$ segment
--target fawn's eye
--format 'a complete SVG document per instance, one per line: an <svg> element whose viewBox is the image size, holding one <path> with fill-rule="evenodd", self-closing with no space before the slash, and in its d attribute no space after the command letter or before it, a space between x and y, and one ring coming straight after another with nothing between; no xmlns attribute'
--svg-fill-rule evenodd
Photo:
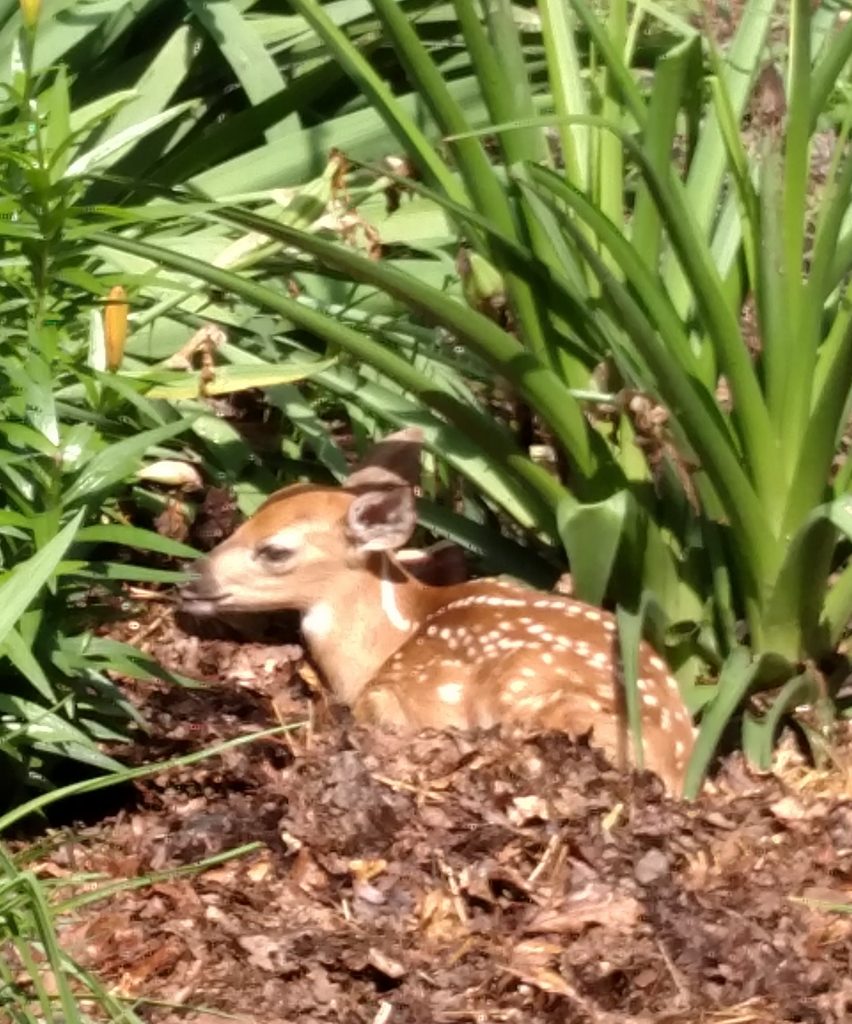
<svg viewBox="0 0 852 1024"><path fill-rule="evenodd" d="M274 542L266 542L259 545L256 550L257 557L270 564L275 565L281 565L290 559L294 553L293 549Z"/></svg>

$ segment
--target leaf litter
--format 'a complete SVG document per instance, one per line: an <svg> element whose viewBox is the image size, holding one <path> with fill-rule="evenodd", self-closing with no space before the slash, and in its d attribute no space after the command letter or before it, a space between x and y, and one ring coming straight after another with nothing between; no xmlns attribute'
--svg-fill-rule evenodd
<svg viewBox="0 0 852 1024"><path fill-rule="evenodd" d="M298 728L136 784L134 796L118 812L56 832L49 851L31 866L65 895L92 889L74 881L83 873L105 881L153 876L149 883L78 907L62 919L60 938L68 951L153 1024L208 1024L212 1021L401 1024L499 1022L625 1024L841 1024L852 1012L852 914L842 912L852 904L852 787L841 769L817 774L786 753L774 775L757 776L731 756L709 792L692 805L669 801L652 775L622 776L591 748L557 734L429 733L407 740L356 726L346 711L330 705L302 657L292 623L245 643L226 631L189 630L170 613L152 610L148 621L111 624L111 635L136 643L171 669L205 682L195 690L127 679L123 683L150 727L132 745L113 751L132 764L150 763L283 722ZM251 850L193 873L177 869L253 843ZM848 736L836 757L848 761Z"/></svg>

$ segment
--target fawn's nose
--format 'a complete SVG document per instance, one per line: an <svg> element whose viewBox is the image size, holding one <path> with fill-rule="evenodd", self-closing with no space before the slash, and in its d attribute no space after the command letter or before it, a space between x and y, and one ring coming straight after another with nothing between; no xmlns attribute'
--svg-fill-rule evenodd
<svg viewBox="0 0 852 1024"><path fill-rule="evenodd" d="M209 559L203 558L195 562L190 569L192 576L190 582L179 588L178 595L179 606L182 611L196 616L214 615L222 601L229 595L219 587L211 571Z"/></svg>

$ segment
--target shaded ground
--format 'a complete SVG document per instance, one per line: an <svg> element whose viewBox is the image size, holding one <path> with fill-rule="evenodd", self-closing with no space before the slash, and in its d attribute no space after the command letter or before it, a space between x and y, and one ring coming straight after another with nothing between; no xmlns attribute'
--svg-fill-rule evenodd
<svg viewBox="0 0 852 1024"><path fill-rule="evenodd" d="M36 868L41 877L94 872L115 880L165 871L163 879L83 909L62 930L65 947L126 996L156 1000L137 1011L153 1023L213 1024L223 1011L251 1024L334 1022L392 1024L471 1022L786 1022L841 1023L852 1015L852 916L819 902L852 904L852 788L849 769L821 778L793 765L778 778L755 779L731 762L717 794L692 805L671 804L651 777L624 779L593 752L559 737L428 735L407 744L359 730L293 671L298 650L285 644L237 644L185 635L163 612L119 628L174 669L208 679L210 687L192 691L127 683L152 729L128 754L137 763L169 756L284 721L306 723L295 730L138 785L138 804L95 826L76 829ZM199 873L168 876L176 868L255 840L260 848Z"/></svg>

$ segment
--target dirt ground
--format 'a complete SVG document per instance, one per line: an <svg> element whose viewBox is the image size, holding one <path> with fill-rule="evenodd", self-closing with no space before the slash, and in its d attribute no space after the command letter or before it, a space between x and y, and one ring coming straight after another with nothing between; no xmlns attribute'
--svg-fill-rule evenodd
<svg viewBox="0 0 852 1024"><path fill-rule="evenodd" d="M151 731L122 755L136 764L169 757L280 723L298 723L292 730L139 784L122 809L103 820L57 832L52 848L32 867L57 881L88 871L107 881L156 874L152 883L86 907L64 922L60 936L70 954L94 969L151 1024L213 1024L224 1019L251 1024L391 1024L692 1022L841 1024L852 1016L852 744L841 748L837 770L817 775L782 753L782 772L758 779L732 759L716 781L716 792L691 805L667 801L653 776L621 777L596 752L556 735L427 735L406 743L358 728L298 672L300 649L287 642L245 643L188 635L168 612L154 611L117 629L171 668L207 682L196 690L126 682ZM253 841L259 847L200 871L174 871Z"/></svg>

